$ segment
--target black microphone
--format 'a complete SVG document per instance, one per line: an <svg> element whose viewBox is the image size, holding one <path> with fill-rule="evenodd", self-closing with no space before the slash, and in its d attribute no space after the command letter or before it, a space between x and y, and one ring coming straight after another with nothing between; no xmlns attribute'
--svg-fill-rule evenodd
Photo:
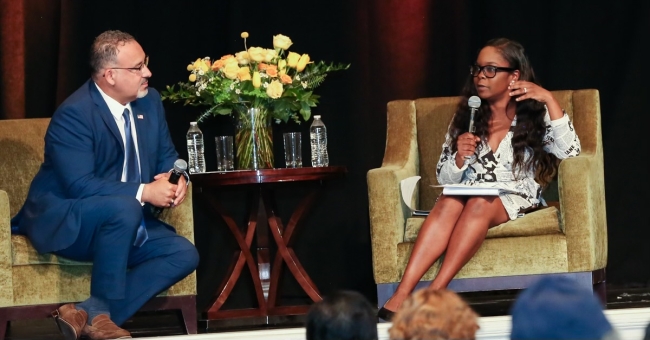
<svg viewBox="0 0 650 340"><path fill-rule="evenodd" d="M168 181L173 184L177 184L179 179L187 169L188 165L187 166L187 162L182 159L179 159L175 161L175 162Z"/></svg>
<svg viewBox="0 0 650 340"><path fill-rule="evenodd" d="M186 161L182 159L177 159L174 163L174 165L170 175L168 181L173 184L178 184L179 179L185 172L188 166ZM163 208L159 207L154 207L153 212L154 216L158 216L162 212Z"/></svg>

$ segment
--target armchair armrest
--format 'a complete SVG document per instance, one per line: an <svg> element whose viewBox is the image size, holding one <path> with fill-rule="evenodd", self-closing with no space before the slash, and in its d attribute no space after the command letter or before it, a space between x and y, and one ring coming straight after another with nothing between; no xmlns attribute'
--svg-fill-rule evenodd
<svg viewBox="0 0 650 340"><path fill-rule="evenodd" d="M0 307L11 306L13 305L12 259L11 244L10 206L7 192L0 190Z"/></svg>
<svg viewBox="0 0 650 340"><path fill-rule="evenodd" d="M402 100L389 102L387 106L387 135L385 152L381 168L371 169L367 175L369 202L370 230L373 254L374 281L378 283L389 282L398 282L400 275L397 269L397 244L403 241L405 221L411 211L404 204L401 198L399 184L402 179L417 175L418 171L417 133L416 124L415 105L413 101Z"/></svg>
<svg viewBox="0 0 650 340"><path fill-rule="evenodd" d="M192 189L192 184L191 182L187 189L187 193L184 202L180 205L170 209L164 209L159 218L164 222L174 227L179 235L183 236L194 243L194 231L193 212Z"/></svg>
<svg viewBox="0 0 650 340"><path fill-rule="evenodd" d="M558 186L560 201L560 222L564 229L567 238L568 260L569 272L588 271L605 268L607 260L607 235L604 184L604 175L602 158L598 153L594 155L583 155L563 160L560 164L558 176Z"/></svg>
<svg viewBox="0 0 650 340"><path fill-rule="evenodd" d="M190 182L184 202L180 205L170 209L164 209L159 218L164 222L174 227L179 235L183 236L193 243L194 243L194 232L192 188L192 183ZM165 295L172 296L197 295L196 278L196 270L182 280L171 287L165 292L162 293Z"/></svg>

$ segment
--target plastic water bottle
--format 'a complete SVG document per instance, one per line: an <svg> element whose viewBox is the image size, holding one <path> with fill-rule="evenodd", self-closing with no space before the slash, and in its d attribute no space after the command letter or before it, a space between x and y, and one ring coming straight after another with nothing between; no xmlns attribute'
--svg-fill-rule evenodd
<svg viewBox="0 0 650 340"><path fill-rule="evenodd" d="M324 167L329 166L329 158L327 148L327 136L326 127L322 121L320 115L314 115L314 119L310 127L311 155L311 162L313 167Z"/></svg>
<svg viewBox="0 0 650 340"><path fill-rule="evenodd" d="M204 140L202 132L198 127L196 122L190 122L190 127L188 131L186 136L187 140L187 145L189 162L189 173L201 173L206 171L205 161L204 154Z"/></svg>

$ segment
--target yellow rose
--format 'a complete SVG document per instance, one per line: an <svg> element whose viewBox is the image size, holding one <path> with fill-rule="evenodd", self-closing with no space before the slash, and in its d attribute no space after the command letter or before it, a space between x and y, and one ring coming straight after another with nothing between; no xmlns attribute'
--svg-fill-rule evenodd
<svg viewBox="0 0 650 340"><path fill-rule="evenodd" d="M229 79L236 79L239 72L240 68L237 63L228 63L223 67L222 71L225 76Z"/></svg>
<svg viewBox="0 0 650 340"><path fill-rule="evenodd" d="M251 79L250 71L248 67L241 67L237 75L240 81L252 80Z"/></svg>
<svg viewBox="0 0 650 340"><path fill-rule="evenodd" d="M310 60L310 58L308 54L303 54L300 58L297 64L296 69L298 72L302 72Z"/></svg>
<svg viewBox="0 0 650 340"><path fill-rule="evenodd" d="M253 74L252 82L254 87L257 88L259 88L261 85L261 80L260 73L256 71Z"/></svg>
<svg viewBox="0 0 650 340"><path fill-rule="evenodd" d="M268 63L269 63L277 56L277 52L275 50L271 49L267 49L266 52L264 61Z"/></svg>
<svg viewBox="0 0 650 340"><path fill-rule="evenodd" d="M235 56L231 55L228 55L223 57L219 60L223 61L224 64L234 63L238 63L238 61Z"/></svg>
<svg viewBox="0 0 650 340"><path fill-rule="evenodd" d="M274 48L286 50L292 45L292 42L290 38L286 36L279 34L274 36L273 37L273 44Z"/></svg>
<svg viewBox="0 0 650 340"><path fill-rule="evenodd" d="M193 69L202 70L206 73L209 69L208 65L207 65L203 59L199 58L194 62L193 67L195 68Z"/></svg>
<svg viewBox="0 0 650 340"><path fill-rule="evenodd" d="M286 74L286 60L282 59L278 61L278 64L279 74L282 75Z"/></svg>
<svg viewBox="0 0 650 340"><path fill-rule="evenodd" d="M266 92L269 97L275 99L280 98L283 92L283 86L279 81L275 80L273 80L267 87L267 88Z"/></svg>
<svg viewBox="0 0 650 340"><path fill-rule="evenodd" d="M294 52L289 52L289 53L286 59L287 61L287 65L290 67L295 68L297 64L299 59L300 59L300 55Z"/></svg>
<svg viewBox="0 0 650 340"><path fill-rule="evenodd" d="M255 62L259 62L264 61L266 53L266 51L264 48L256 47L252 47L248 49L249 58Z"/></svg>
<svg viewBox="0 0 650 340"><path fill-rule="evenodd" d="M189 77L189 81L191 82L195 82L196 80L196 74L190 74Z"/></svg>
<svg viewBox="0 0 650 340"><path fill-rule="evenodd" d="M249 36L248 32L242 32L241 34L241 38L244 38L245 39L249 37Z"/></svg>
<svg viewBox="0 0 650 340"><path fill-rule="evenodd" d="M240 65L245 65L249 64L250 61L249 56L247 51L242 51L235 54L235 57Z"/></svg>

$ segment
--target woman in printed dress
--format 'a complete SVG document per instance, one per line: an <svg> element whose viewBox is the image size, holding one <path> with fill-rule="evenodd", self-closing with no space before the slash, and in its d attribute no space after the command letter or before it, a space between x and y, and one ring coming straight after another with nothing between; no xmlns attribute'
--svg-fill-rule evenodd
<svg viewBox="0 0 650 340"><path fill-rule="evenodd" d="M458 108L451 122L437 167L437 179L440 184L459 184L499 187L515 191L519 194L502 194L498 196L440 196L421 228L401 282L393 295L379 311L379 317L389 320L426 272L444 252L445 256L438 274L429 287L435 289L445 288L453 278L478 250L485 239L488 229L514 219L524 212L546 204L541 197L542 190L555 176L560 160L580 154L580 142L568 117L552 94L538 84L523 47L515 41L501 38L488 41L480 51L467 79ZM475 115L474 133L469 133L470 113L468 98L478 96L482 102Z"/></svg>

